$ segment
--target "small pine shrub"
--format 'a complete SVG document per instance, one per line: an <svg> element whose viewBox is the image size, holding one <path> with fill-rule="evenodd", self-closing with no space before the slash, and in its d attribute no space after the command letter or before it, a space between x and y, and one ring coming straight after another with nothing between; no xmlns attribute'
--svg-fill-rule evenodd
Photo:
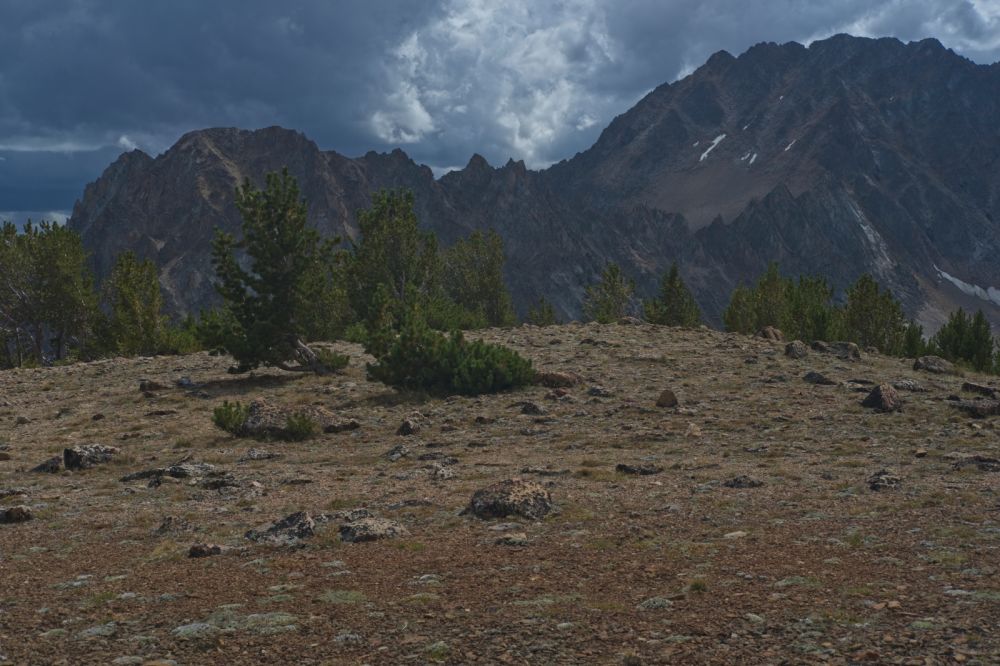
<svg viewBox="0 0 1000 666"><path fill-rule="evenodd" d="M312 438L319 432L319 426L317 422L307 414L298 413L287 416L284 434L282 438L291 441L301 441Z"/></svg>
<svg viewBox="0 0 1000 666"><path fill-rule="evenodd" d="M240 435L249 412L249 408L237 401L232 403L225 401L222 405L216 407L213 411L213 423L221 429L234 435Z"/></svg>
<svg viewBox="0 0 1000 666"><path fill-rule="evenodd" d="M385 339L384 344L378 346L377 363L368 365L369 378L394 387L436 393L474 395L497 392L529 384L535 378L531 362L509 348L480 341L469 342L457 331L447 335L432 330L418 313L410 313L398 336L382 334L374 337Z"/></svg>
<svg viewBox="0 0 1000 666"><path fill-rule="evenodd" d="M319 348L313 350L321 364L325 366L330 371L338 371L348 366L350 358L346 355L339 354L332 350Z"/></svg>

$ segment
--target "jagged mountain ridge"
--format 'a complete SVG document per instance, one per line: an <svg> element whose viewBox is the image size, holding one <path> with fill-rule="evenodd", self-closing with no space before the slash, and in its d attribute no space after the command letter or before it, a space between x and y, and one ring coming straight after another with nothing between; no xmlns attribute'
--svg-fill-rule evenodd
<svg viewBox="0 0 1000 666"><path fill-rule="evenodd" d="M475 229L495 228L507 241L509 282L519 309L524 310L542 294L566 316L578 316L583 292L607 260L619 261L636 279L641 293L652 294L659 274L675 259L709 317L716 322L732 288L778 259L787 273L822 273L840 289L863 272L872 272L901 298L908 312L933 329L954 306L983 307L996 324L1000 317L1000 267L1000 66L976 65L930 40L913 43L838 36L811 44L759 44L738 57L720 51L689 77L658 87L608 126L593 147L544 171L530 171L519 161L495 169L475 155L465 168L438 179L399 150L352 159L320 148L301 134L275 127L262 130L212 129L189 133L157 159L135 151L124 155L86 190L70 221L94 252L98 274L106 273L115 254L127 248L157 260L172 310L186 312L213 304L208 244L214 227L239 230L232 191L245 176L262 183L264 173L288 165L308 199L310 220L324 233L352 239L358 235L353 215L368 204L369 193L382 187L408 187L414 191L421 221L447 243Z"/></svg>

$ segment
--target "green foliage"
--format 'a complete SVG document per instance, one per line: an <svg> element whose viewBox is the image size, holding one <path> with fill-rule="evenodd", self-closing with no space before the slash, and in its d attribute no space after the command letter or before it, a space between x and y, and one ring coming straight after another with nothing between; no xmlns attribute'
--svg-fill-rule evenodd
<svg viewBox="0 0 1000 666"><path fill-rule="evenodd" d="M318 434L320 430L319 424L311 417L308 414L300 413L288 415L282 438L288 441L303 441L312 438Z"/></svg>
<svg viewBox="0 0 1000 666"><path fill-rule="evenodd" d="M504 327L513 325L516 321L510 294L505 285L503 273L505 258L503 239L493 230L485 234L477 230L468 238L459 241L443 252L443 284L448 297L461 308L469 312L477 313L486 326Z"/></svg>
<svg viewBox="0 0 1000 666"><path fill-rule="evenodd" d="M371 331L379 318L384 317L386 307L394 320L399 320L405 311L419 304L425 308L431 299L440 295L440 260L436 238L432 233L419 231L412 192L384 190L373 194L371 207L357 215L361 238L352 249L347 268L347 295L353 312Z"/></svg>
<svg viewBox="0 0 1000 666"><path fill-rule="evenodd" d="M243 405L238 401L231 403L225 400L222 405L216 407L213 411L213 421L214 425L227 432L237 436L241 434L249 412L249 407Z"/></svg>
<svg viewBox="0 0 1000 666"><path fill-rule="evenodd" d="M700 324L702 320L701 312L696 301L680 276L677 264L673 263L669 271L663 276L658 297L644 302L644 312L646 320L651 323L672 326L694 327Z"/></svg>
<svg viewBox="0 0 1000 666"><path fill-rule="evenodd" d="M723 320L726 331L748 334L755 332L756 318L754 303L754 292L752 288L740 284L734 290L731 296L729 304L723 314Z"/></svg>
<svg viewBox="0 0 1000 666"><path fill-rule="evenodd" d="M590 320L600 323L609 323L616 322L628 314L635 287L634 281L625 277L616 263L608 262L602 272L600 282L587 288L584 304L584 314Z"/></svg>
<svg viewBox="0 0 1000 666"><path fill-rule="evenodd" d="M213 244L212 258L218 280L216 288L224 300L227 313L212 331L221 346L237 360L237 371L246 371L265 364L288 370L322 369L313 365L288 366L289 361L302 360L303 343L301 339L310 325L315 325L315 317L310 315L311 299L315 293L318 276L331 269L334 241L321 242L318 232L306 225L307 210L294 179L285 168L281 174L267 174L265 190L258 190L247 180L236 192L236 205L243 219L243 237L240 242L218 229ZM244 269L236 255L237 250L244 250L249 260L249 269Z"/></svg>
<svg viewBox="0 0 1000 666"><path fill-rule="evenodd" d="M870 275L865 274L847 289L845 303L840 313L840 325L845 339L855 342L863 348L871 346L888 355L898 355L903 353L907 323L900 304L888 290L880 291L879 286Z"/></svg>
<svg viewBox="0 0 1000 666"><path fill-rule="evenodd" d="M161 313L163 301L156 267L151 260L140 261L133 252L125 252L118 257L109 277L104 283L105 301L109 305L108 332L110 349L127 356L143 354L152 355L160 351L167 335L167 320Z"/></svg>
<svg viewBox="0 0 1000 666"><path fill-rule="evenodd" d="M0 227L0 334L5 345L2 351L9 365L20 365L27 362L42 363L63 360L75 349L80 350L98 319L97 300L90 271L87 267L88 257L78 234L64 226L47 222L35 225L28 221L21 234L14 225L8 222Z"/></svg>
<svg viewBox="0 0 1000 666"><path fill-rule="evenodd" d="M787 281L785 289L786 311L782 330L792 339L807 340L825 340L837 337L834 331L836 320L836 309L833 305L833 290L822 277L800 276L797 282Z"/></svg>
<svg viewBox="0 0 1000 666"><path fill-rule="evenodd" d="M385 327L372 337L376 343L369 345L368 351L376 357L377 363L368 365L368 375L372 379L397 388L426 391L433 393L474 395L501 391L528 384L533 380L534 372L530 362L508 348L479 341L468 342L458 331L446 335L431 329L417 308L406 314L398 336Z"/></svg>
<svg viewBox="0 0 1000 666"><path fill-rule="evenodd" d="M923 327L915 322L911 321L908 325L904 334L903 353L902 355L909 358L916 358L924 355L928 353L928 346L923 337Z"/></svg>
<svg viewBox="0 0 1000 666"><path fill-rule="evenodd" d="M529 309L527 315L526 322L538 326L550 326L558 323L554 308L544 297L540 297L536 305Z"/></svg>
<svg viewBox="0 0 1000 666"><path fill-rule="evenodd" d="M318 348L313 350L323 365L330 371L336 371L347 367L349 363L349 357L338 353L332 350L323 348Z"/></svg>
<svg viewBox="0 0 1000 666"><path fill-rule="evenodd" d="M1000 370L996 365L997 358L994 351L996 344L993 338L989 324L981 309L971 318L961 308L951 314L948 321L929 341L929 347L937 354L951 361L962 363L980 372L996 372Z"/></svg>

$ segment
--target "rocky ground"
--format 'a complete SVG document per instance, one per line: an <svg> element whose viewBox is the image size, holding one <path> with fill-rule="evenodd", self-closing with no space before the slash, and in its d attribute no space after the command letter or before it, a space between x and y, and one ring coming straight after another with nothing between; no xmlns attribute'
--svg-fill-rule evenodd
<svg viewBox="0 0 1000 666"><path fill-rule="evenodd" d="M405 395L364 379L364 354L355 346L337 345L352 356L349 369L332 377L295 376L275 371L234 378L225 373L229 359L201 354L183 357L112 361L0 373L0 641L0 664L419 663L603 664L1000 663L1000 497L1000 420L974 417L955 406L966 381L989 385L989 378L914 371L912 360L799 349L804 358L785 356L785 343L715 332L626 325L570 325L485 332L484 338L509 344L573 385L472 398ZM271 410L312 410L330 431L302 443L236 438L212 426L211 411L224 400L248 402L263 397ZM865 407L860 403L882 382L888 386ZM96 444L116 449L83 449L65 456L64 449ZM30 471L48 459L56 472Z"/></svg>

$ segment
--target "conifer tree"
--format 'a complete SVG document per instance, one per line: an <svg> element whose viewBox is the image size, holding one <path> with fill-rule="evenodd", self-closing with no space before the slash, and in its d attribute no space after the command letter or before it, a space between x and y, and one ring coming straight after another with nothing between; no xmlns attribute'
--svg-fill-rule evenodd
<svg viewBox="0 0 1000 666"><path fill-rule="evenodd" d="M281 173L267 174L265 190L258 190L248 180L236 191L236 205L243 219L243 238L238 242L229 234L217 229L212 255L218 281L216 286L230 314L228 326L220 332L221 344L237 361L234 372L243 372L265 364L287 370L307 370L322 372L327 369L302 339L304 327L303 314L308 309L305 281L318 262L322 261L324 246L317 231L306 224L307 209L294 179L285 168ZM237 250L244 250L249 261L249 268L244 269L236 255Z"/></svg>
<svg viewBox="0 0 1000 666"><path fill-rule="evenodd" d="M749 334L755 331L756 317L753 291L745 285L738 285L731 295L730 302L723 314L725 330L731 332Z"/></svg>
<svg viewBox="0 0 1000 666"><path fill-rule="evenodd" d="M557 324L558 322L554 308L551 303L541 296L538 301L527 313L526 322L538 326L549 326Z"/></svg>
<svg viewBox="0 0 1000 666"><path fill-rule="evenodd" d="M888 290L881 291L873 277L865 273L846 291L846 301L841 311L841 324L845 337L863 347L875 347L884 354L897 355L902 353L907 325L900 303L896 301Z"/></svg>
<svg viewBox="0 0 1000 666"><path fill-rule="evenodd" d="M458 241L443 253L443 285L448 296L460 307L479 316L487 326L502 327L513 325L516 321L511 296L504 282L503 270L505 261L503 239L493 230L485 234L477 230L469 237Z"/></svg>
<svg viewBox="0 0 1000 666"><path fill-rule="evenodd" d="M608 262L602 272L600 282L587 289L584 305L585 316L590 320L602 323L611 323L619 320L628 314L635 285L633 280L625 277L616 263Z"/></svg>
<svg viewBox="0 0 1000 666"><path fill-rule="evenodd" d="M681 277L675 261L668 272L663 276L658 297L644 302L644 315L648 322L661 325L694 327L701 323L702 317L697 303Z"/></svg>
<svg viewBox="0 0 1000 666"><path fill-rule="evenodd" d="M159 351L166 332L166 319L162 313L163 300L155 264L149 260L140 261L133 252L125 252L118 257L110 275L104 286L105 296L110 312L108 326L111 346L117 351L128 356L139 354L151 355Z"/></svg>

